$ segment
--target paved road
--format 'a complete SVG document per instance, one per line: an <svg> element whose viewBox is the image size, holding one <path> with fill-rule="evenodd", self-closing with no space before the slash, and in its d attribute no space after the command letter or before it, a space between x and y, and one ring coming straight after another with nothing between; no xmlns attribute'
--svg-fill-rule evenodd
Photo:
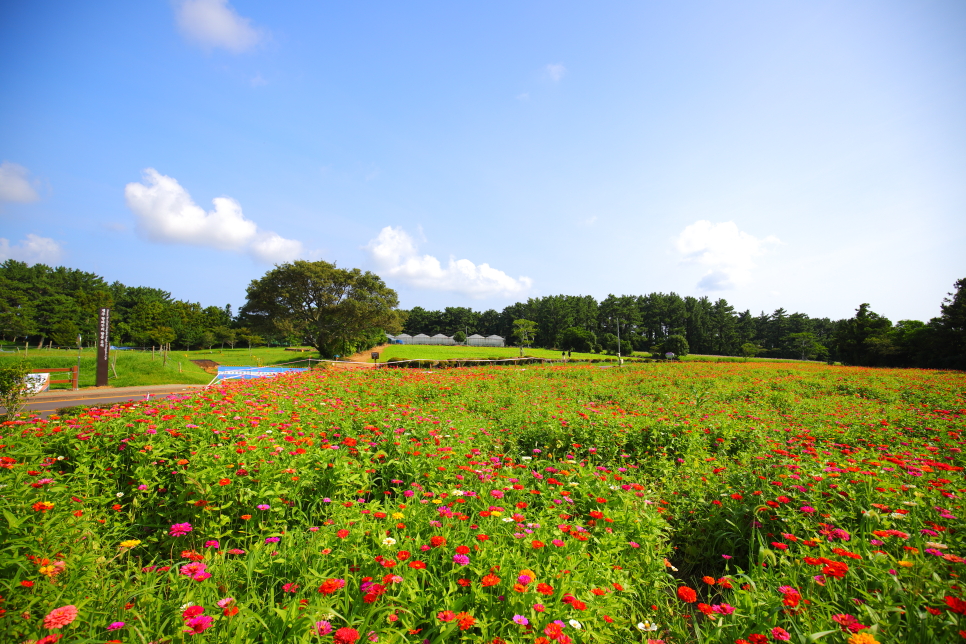
<svg viewBox="0 0 966 644"><path fill-rule="evenodd" d="M25 406L23 413L40 415L45 418L61 408L79 406L109 406L115 403L137 400L144 400L149 394L151 398L173 394L183 394L195 392L201 389L203 385L186 385L180 384L139 387L109 388L87 388L76 391L64 390L56 390L42 393L32 397L29 404Z"/></svg>

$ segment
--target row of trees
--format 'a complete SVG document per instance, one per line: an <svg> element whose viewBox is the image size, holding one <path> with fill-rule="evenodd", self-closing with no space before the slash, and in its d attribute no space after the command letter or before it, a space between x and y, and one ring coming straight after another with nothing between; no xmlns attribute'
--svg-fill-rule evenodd
<svg viewBox="0 0 966 644"><path fill-rule="evenodd" d="M966 279L955 282L955 291L941 303L941 316L928 322L904 320L894 324L862 303L853 319L835 321L777 309L771 313L738 312L727 300L659 293L635 296L609 296L600 302L589 296L552 295L513 304L498 312L492 309L480 312L460 307L449 307L437 312L416 307L406 312L405 333L496 335L512 338L515 320L532 320L536 326L533 347L616 352L620 335L622 350L682 352L682 346L692 353L715 355L759 355L778 358L833 360L864 366L922 366L966 369Z"/></svg>
<svg viewBox="0 0 966 644"><path fill-rule="evenodd" d="M855 365L966 368L966 279L955 282L955 291L941 303L941 316L927 322L904 320L894 324L862 303L852 319L833 321L779 308L771 313L738 312L727 300L664 294L610 296L599 302L590 296L555 295L514 303L501 311L451 307L435 312L418 307L400 312L397 295L375 274L354 269L339 269L332 263L299 261L278 266L249 285L245 307L234 317L230 305L218 307L176 300L167 291L106 282L97 275L63 267L54 268L8 260L0 264L0 334L5 341L51 342L63 346L75 346L79 334L87 345L94 341L98 308L112 308L112 343L139 346L171 343L187 349L224 344L311 344L323 355L347 354L373 346L388 333L467 335L498 335L513 339L523 320L532 322L525 344L547 348L617 352L619 334L623 351L671 351L718 355L760 355L781 358L838 360Z"/></svg>
<svg viewBox="0 0 966 644"><path fill-rule="evenodd" d="M749 352L749 343L755 352L775 357L804 358L826 358L836 324L826 318L813 318L801 313L789 313L783 309L754 316L748 311L738 312L724 299L682 297L675 293L654 293L640 296L610 296L598 303L593 297L559 295L534 298L508 306L500 312L493 310L477 312L467 308L452 307L439 311L428 311L418 307L406 312L405 331L410 334L453 334L458 331L470 334L512 336L514 320L530 319L537 324L535 346L566 349L616 351L619 334L624 352L661 350L672 336L684 336L692 353L727 355L738 355Z"/></svg>
<svg viewBox="0 0 966 644"><path fill-rule="evenodd" d="M111 342L117 345L146 346L171 344L188 349L212 346L216 344L259 343L261 338L236 320L229 304L222 308L173 299L169 292L144 286L130 287L119 282L109 283L96 274L63 267L52 268L42 264L31 265L9 259L0 265L0 336L4 341L63 346L77 346L79 335L84 346L95 343L99 308L111 308Z"/></svg>

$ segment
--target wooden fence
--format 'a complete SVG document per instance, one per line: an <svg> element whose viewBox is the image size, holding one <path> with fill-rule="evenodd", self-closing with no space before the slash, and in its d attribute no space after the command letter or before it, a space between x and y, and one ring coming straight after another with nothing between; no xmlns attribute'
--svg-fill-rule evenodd
<svg viewBox="0 0 966 644"><path fill-rule="evenodd" d="M55 368L35 369L31 370L31 373L45 373L70 372L71 374L69 379L54 380L54 379L49 380L49 384L63 384L67 383L71 384L73 390L78 390L78 384L79 370L77 366L66 368Z"/></svg>

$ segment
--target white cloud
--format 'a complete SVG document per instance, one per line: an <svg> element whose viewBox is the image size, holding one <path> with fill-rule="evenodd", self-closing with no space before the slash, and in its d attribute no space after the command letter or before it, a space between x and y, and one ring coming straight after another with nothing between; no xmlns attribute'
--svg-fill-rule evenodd
<svg viewBox="0 0 966 644"><path fill-rule="evenodd" d="M532 285L532 280L527 277L512 278L505 273L484 263L478 265L466 259L457 260L451 257L445 268L438 259L429 255L419 255L415 242L401 227L395 228L386 226L366 247L374 261L387 276L397 279L413 287L456 292L478 298L501 295L507 296L518 295L528 290Z"/></svg>
<svg viewBox="0 0 966 644"><path fill-rule="evenodd" d="M28 233L26 238L15 245L11 246L9 240L0 237L0 261L11 259L31 264L41 263L51 265L58 265L63 253L61 246L55 240Z"/></svg>
<svg viewBox="0 0 966 644"><path fill-rule="evenodd" d="M299 257L303 250L301 242L283 238L274 232L260 230L254 222L245 218L239 203L230 197L213 198L214 209L207 212L194 203L190 195L174 178L163 175L152 168L147 168L140 183L129 183L125 188L125 197L128 206L137 217L137 230L144 238L161 243L177 243L210 247L223 250L246 251L258 260L269 263L290 261Z"/></svg>
<svg viewBox="0 0 966 644"><path fill-rule="evenodd" d="M550 76L553 81L560 81L566 73L567 71L564 65L559 63L557 64L549 64L546 66L546 70Z"/></svg>
<svg viewBox="0 0 966 644"><path fill-rule="evenodd" d="M598 220L598 216L595 215L581 221L580 223L585 226L593 226Z"/></svg>
<svg viewBox="0 0 966 644"><path fill-rule="evenodd" d="M529 94L527 91L516 96L516 99L522 101L529 101Z"/></svg>
<svg viewBox="0 0 966 644"><path fill-rule="evenodd" d="M268 81L263 78L260 73L256 73L254 77L250 79L250 83L252 87L257 87L267 85Z"/></svg>
<svg viewBox="0 0 966 644"><path fill-rule="evenodd" d="M263 32L252 27L250 19L239 16L226 0L184 0L176 9L178 26L183 34L189 39L206 48L220 47L235 53L240 53L256 45L263 37Z"/></svg>
<svg viewBox="0 0 966 644"><path fill-rule="evenodd" d="M259 233L249 247L249 252L255 257L265 263L282 263L304 256L302 243L296 240L284 238L273 232Z"/></svg>
<svg viewBox="0 0 966 644"><path fill-rule="evenodd" d="M706 220L700 220L685 228L675 241L675 245L684 262L705 266L709 269L698 283L699 288L708 291L729 289L747 283L755 266L753 258L761 255L768 250L770 246L783 243L776 237L770 235L762 240L739 230L736 224L732 221L714 224Z"/></svg>
<svg viewBox="0 0 966 644"><path fill-rule="evenodd" d="M33 185L37 181L31 182L29 178L29 171L24 167L15 163L4 161L0 166L0 201L26 203L37 201L39 197Z"/></svg>

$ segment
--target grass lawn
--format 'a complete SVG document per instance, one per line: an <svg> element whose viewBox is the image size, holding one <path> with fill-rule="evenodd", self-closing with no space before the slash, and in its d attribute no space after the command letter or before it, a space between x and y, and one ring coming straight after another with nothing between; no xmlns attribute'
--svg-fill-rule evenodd
<svg viewBox="0 0 966 644"><path fill-rule="evenodd" d="M226 348L222 349L217 348L189 351L172 351L170 355L189 360L211 360L225 366L253 366L286 365L294 367L303 367L308 366L308 359L319 359L319 354L314 348L306 347L310 351L303 352L287 351L281 347L257 347L252 349L237 347L233 349Z"/></svg>
<svg viewBox="0 0 966 644"><path fill-rule="evenodd" d="M318 353L313 349L306 352L287 351L283 348L258 347L251 349L238 347L233 349L219 349L187 351L170 351L166 365L162 364L160 353L124 350L112 352L112 361L116 357L116 375L110 371L109 386L118 387L169 384L200 384L210 382L213 376L194 364L192 360L211 360L225 366L261 366L284 365L295 367L310 367L309 359L318 359ZM424 345L392 345L380 353L379 363L391 360L444 360L506 358L519 357L519 347L479 347ZM77 349L35 349L29 351L28 358L33 368L64 368L78 364ZM79 382L81 388L94 386L96 375L96 355L93 347L81 351ZM681 360L691 362L802 362L795 360L720 356L688 355ZM561 352L549 349L529 348L524 351L526 356L554 359L561 358ZM22 348L19 353L6 351L0 355L0 366L20 359L23 355ZM574 352L571 357L575 359L614 359L612 355ZM51 389L70 389L70 384L55 384ZM649 353L635 352L633 357L650 357ZM54 379L67 378L67 375L53 374Z"/></svg>
<svg viewBox="0 0 966 644"><path fill-rule="evenodd" d="M118 351L111 353L112 362L116 356L115 370L110 371L109 386L117 387L170 384L199 384L209 382L213 377L185 358L183 353L170 352L166 365L162 363L160 355L156 355L153 361L150 352ZM33 369L71 367L78 364L78 350L41 349L29 351L27 359ZM86 349L81 352L79 375L79 384L80 388L96 386L96 353L94 349ZM0 366L16 362L23 357L22 351L19 355L7 353L0 355ZM51 389L71 389L69 384L52 384ZM67 379L69 374L55 374L52 379Z"/></svg>

